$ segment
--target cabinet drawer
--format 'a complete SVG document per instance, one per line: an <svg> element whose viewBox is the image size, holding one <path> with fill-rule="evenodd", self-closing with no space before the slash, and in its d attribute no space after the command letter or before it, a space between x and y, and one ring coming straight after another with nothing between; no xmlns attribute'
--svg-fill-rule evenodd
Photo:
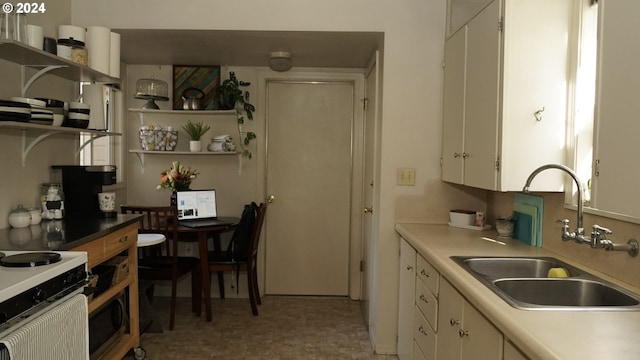
<svg viewBox="0 0 640 360"><path fill-rule="evenodd" d="M429 360L431 359L435 359L436 339L436 334L420 311L416 305L414 312L414 339L422 353L425 359Z"/></svg>
<svg viewBox="0 0 640 360"><path fill-rule="evenodd" d="M126 228L118 230L104 237L104 241L105 257L110 258L129 248L131 244L137 242L137 227L126 227Z"/></svg>
<svg viewBox="0 0 640 360"><path fill-rule="evenodd" d="M437 317L438 305L437 300L433 294L428 289L426 285L420 280L416 277L415 298L415 303L422 313L428 322L431 327L437 331Z"/></svg>
<svg viewBox="0 0 640 360"><path fill-rule="evenodd" d="M72 249L74 251L86 251L88 258L88 267L91 268L114 256L127 249L137 242L137 223L128 226L122 229L117 230L112 233Z"/></svg>
<svg viewBox="0 0 640 360"><path fill-rule="evenodd" d="M416 274L418 278L420 278L433 294L437 297L439 289L439 273L421 256L417 256L416 267Z"/></svg>

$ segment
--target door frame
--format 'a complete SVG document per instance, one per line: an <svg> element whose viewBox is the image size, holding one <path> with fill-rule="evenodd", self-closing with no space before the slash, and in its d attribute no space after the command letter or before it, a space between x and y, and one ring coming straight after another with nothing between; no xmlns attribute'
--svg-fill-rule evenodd
<svg viewBox="0 0 640 360"><path fill-rule="evenodd" d="M363 125L363 156L362 160L363 166L362 172L363 176L362 181L363 203L361 216L362 220L362 228L361 257L364 264L361 275L361 291L360 295L361 307L365 324L369 330L370 335L375 334L374 321L372 308L376 303L372 300L374 286L374 270L377 266L376 252L377 240L376 230L378 222L377 218L379 201L378 197L379 191L379 159L377 150L381 131L380 126L381 102L381 56L379 51L375 51L371 58L364 75L365 83L365 89L369 87L368 81L370 74L375 73L374 93L364 92L369 109L368 114L373 113L373 119L367 119L367 110L365 112L363 121L368 125L373 125L372 133L367 135L366 125ZM366 173L367 160L365 152L370 146L372 186L365 177ZM371 191L371 203L366 202L365 191ZM363 212L365 207L372 207L373 211L368 214ZM366 215L370 217L369 224L365 220ZM367 225L371 227L368 232L364 230ZM365 238L368 233L371 238ZM366 136L373 136L367 139ZM368 146L367 141L371 142Z"/></svg>
<svg viewBox="0 0 640 360"><path fill-rule="evenodd" d="M255 118L264 120L261 126L264 136L264 143L260 144L262 156L258 165L258 179L264 179L259 186L258 192L266 201L268 136L266 120L268 115L265 110L267 102L267 84L271 81L307 82L305 83L334 81L341 82L352 82L354 90L354 106L352 127L351 166L350 234L349 245L349 297L353 300L359 300L361 291L361 275L360 262L362 258L362 215L363 193L362 189L363 175L364 129L364 110L361 102L364 97L364 69L351 69L299 70L280 73L265 69L258 71L258 95L257 108L261 109L261 116ZM264 237L260 247L261 252L259 270L263 275L259 277L263 289L266 254L264 244L269 240ZM265 220L266 227L269 221Z"/></svg>

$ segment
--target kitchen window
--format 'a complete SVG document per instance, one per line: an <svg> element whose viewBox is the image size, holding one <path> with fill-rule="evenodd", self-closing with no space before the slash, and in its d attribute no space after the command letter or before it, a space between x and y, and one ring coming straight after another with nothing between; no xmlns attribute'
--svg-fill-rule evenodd
<svg viewBox="0 0 640 360"><path fill-rule="evenodd" d="M123 136L104 136L94 140L80 150L79 159L80 165L115 165L117 168L117 182L121 184L124 180L124 157ZM108 102L105 106L109 107L112 114L112 119L107 121L109 127L108 131L111 132L123 133L122 98L122 92L118 90L114 89L110 94ZM91 135L87 134L81 134L80 139L80 144L84 144L91 139Z"/></svg>
<svg viewBox="0 0 640 360"><path fill-rule="evenodd" d="M598 6L596 0L581 0L576 36L577 38L574 65L574 83L572 88L573 106L573 118L569 125L569 130L568 148L570 152L569 161L573 163L576 173L585 186L585 205L589 205L591 196L591 184L593 157L593 143L594 115L596 80Z"/></svg>

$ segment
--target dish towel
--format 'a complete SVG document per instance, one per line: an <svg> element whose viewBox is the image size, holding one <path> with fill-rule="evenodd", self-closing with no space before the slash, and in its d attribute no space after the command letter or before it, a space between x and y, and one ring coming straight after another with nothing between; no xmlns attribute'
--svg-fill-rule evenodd
<svg viewBox="0 0 640 360"><path fill-rule="evenodd" d="M34 315L34 318L25 323L16 323L17 329L1 339L0 343L4 344L8 350L11 360L89 360L88 321L88 308L86 295L76 294L57 305L46 308L44 313Z"/></svg>

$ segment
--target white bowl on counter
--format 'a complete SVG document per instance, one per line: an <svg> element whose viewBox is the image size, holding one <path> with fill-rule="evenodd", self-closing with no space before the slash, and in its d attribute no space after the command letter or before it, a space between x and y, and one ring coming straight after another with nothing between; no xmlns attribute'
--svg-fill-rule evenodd
<svg viewBox="0 0 640 360"><path fill-rule="evenodd" d="M25 209L22 205L18 205L16 209L12 210L9 215L8 220L9 224L14 228L25 228L31 226L31 215L29 211Z"/></svg>

